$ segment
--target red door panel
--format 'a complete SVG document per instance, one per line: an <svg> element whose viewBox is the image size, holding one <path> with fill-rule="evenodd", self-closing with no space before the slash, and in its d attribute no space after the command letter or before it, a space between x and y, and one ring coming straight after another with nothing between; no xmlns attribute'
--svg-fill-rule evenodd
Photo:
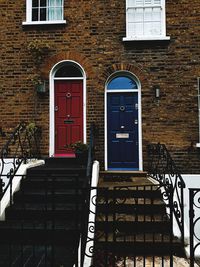
<svg viewBox="0 0 200 267"><path fill-rule="evenodd" d="M55 142L55 155L73 155L72 151L66 146L77 141L83 141L83 81L78 81L73 80L71 81L55 81L55 131L56 135Z"/></svg>

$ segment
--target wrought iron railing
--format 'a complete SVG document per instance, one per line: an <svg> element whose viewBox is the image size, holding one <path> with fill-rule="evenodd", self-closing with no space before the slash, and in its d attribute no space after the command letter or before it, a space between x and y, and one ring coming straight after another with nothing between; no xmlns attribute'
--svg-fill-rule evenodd
<svg viewBox="0 0 200 267"><path fill-rule="evenodd" d="M174 245L176 241L173 236L172 230L173 218L171 208L166 214L166 209L159 215L149 207L154 204L158 210L164 202L159 202L158 198L162 199L162 196L168 202L170 207L173 206L169 203L172 198L168 198L170 193L166 195L161 185L149 185L147 186L133 186L127 187L123 186L111 188L91 188L92 191L98 190L98 194L93 197L93 205L97 207L96 222L90 222L87 242L91 244L85 253L87 257L92 257L92 265L84 265L84 267L124 267L131 266L135 267L148 266L164 266L173 267L174 258L173 257L176 253L176 249ZM94 239L90 238L90 233L93 234L95 232ZM165 250L162 255L162 245ZM153 194L158 197L153 198ZM161 224L161 228L159 229L159 224ZM156 225L152 227L153 223ZM147 205L145 210L145 205Z"/></svg>
<svg viewBox="0 0 200 267"><path fill-rule="evenodd" d="M92 170L92 166L94 158L94 139L95 129L95 125L93 122L90 127L89 143L88 152L87 169L86 173L88 185L90 185L91 181Z"/></svg>
<svg viewBox="0 0 200 267"><path fill-rule="evenodd" d="M93 122L90 127L89 141L88 150L87 169L86 170L86 179L82 189L84 202L82 217L81 230L81 245L80 266L83 266L84 262L84 258L85 254L88 231L89 216L90 210L89 212L90 202L91 186L92 174L92 170L94 159L94 141L95 125Z"/></svg>
<svg viewBox="0 0 200 267"><path fill-rule="evenodd" d="M28 159L33 158L40 158L39 144L39 140L40 130L33 124L28 124L21 122L14 130L11 134L6 144L2 148L0 155L0 200L8 187L8 186L12 184L12 179L16 174L22 162L26 163Z"/></svg>
<svg viewBox="0 0 200 267"><path fill-rule="evenodd" d="M190 206L189 208L190 228L190 267L194 267L195 265L195 260L199 265L200 263L200 188L189 188L189 202Z"/></svg>
<svg viewBox="0 0 200 267"><path fill-rule="evenodd" d="M157 181L164 186L167 193L170 187L172 190L173 204L172 209L173 207L173 213L175 217L180 233L180 237L183 245L184 245L184 193L185 183L174 162L169 152L164 144L158 144L148 144L148 160L149 158L148 167L148 175Z"/></svg>

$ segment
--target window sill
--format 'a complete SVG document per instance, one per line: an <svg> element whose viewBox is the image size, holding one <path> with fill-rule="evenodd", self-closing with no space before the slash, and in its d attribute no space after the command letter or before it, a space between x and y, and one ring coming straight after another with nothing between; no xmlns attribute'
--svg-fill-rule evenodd
<svg viewBox="0 0 200 267"><path fill-rule="evenodd" d="M148 37L125 37L124 36L123 41L166 41L170 40L170 36L151 36L153 37L149 36L150 37L146 36Z"/></svg>
<svg viewBox="0 0 200 267"><path fill-rule="evenodd" d="M28 21L22 22L22 25L51 25L62 24L66 24L66 20L57 20L53 21L30 21L30 22Z"/></svg>

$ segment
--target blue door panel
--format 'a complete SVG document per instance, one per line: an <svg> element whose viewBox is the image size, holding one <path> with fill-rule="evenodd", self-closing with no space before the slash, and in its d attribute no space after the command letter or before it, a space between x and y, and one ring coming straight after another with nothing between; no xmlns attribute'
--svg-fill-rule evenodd
<svg viewBox="0 0 200 267"><path fill-rule="evenodd" d="M138 138L138 112L137 108L138 98L138 93L108 93L107 109L108 127L108 134L107 138L108 142L108 168L113 169L138 169L139 165Z"/></svg>

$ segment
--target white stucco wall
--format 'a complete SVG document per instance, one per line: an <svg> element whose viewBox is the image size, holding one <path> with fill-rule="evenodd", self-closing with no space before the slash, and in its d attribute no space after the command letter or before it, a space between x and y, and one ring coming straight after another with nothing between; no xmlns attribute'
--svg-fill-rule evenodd
<svg viewBox="0 0 200 267"><path fill-rule="evenodd" d="M194 175L186 174L188 175L182 175L184 182L185 180L186 187L184 191L184 203L185 221L185 240L188 245L186 248L186 252L189 257L189 239L190 235L189 228L189 188L200 188L200 174ZM195 233L198 234L199 239L200 237L200 220L198 224L197 222L195 229ZM198 203L199 205L199 209L197 208L195 208L195 218L200 217L200 203ZM200 247L196 250L196 254L194 254L198 257L200 257ZM198 197L200 197L200 194L198 194ZM195 242L195 239L194 240Z"/></svg>

